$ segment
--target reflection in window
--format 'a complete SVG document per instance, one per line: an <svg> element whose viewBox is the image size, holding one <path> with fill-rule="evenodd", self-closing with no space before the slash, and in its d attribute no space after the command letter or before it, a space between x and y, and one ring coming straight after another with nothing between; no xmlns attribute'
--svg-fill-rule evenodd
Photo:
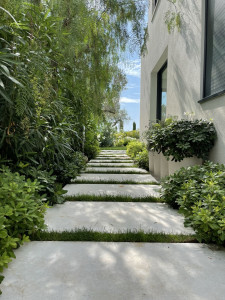
<svg viewBox="0 0 225 300"><path fill-rule="evenodd" d="M166 119L166 115L167 97L167 62L158 73L158 86L157 105L157 119L160 120L164 120Z"/></svg>

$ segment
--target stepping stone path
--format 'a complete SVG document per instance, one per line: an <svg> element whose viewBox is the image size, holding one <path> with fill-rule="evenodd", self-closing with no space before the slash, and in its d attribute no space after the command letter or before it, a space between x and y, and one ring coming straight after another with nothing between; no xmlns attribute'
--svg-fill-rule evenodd
<svg viewBox="0 0 225 300"><path fill-rule="evenodd" d="M105 173L125 173L142 174L146 174L149 173L145 170L138 168L129 168L123 167L125 168L113 167L114 168L110 167L105 168L99 167L88 167L86 170L86 172L92 173L96 173L97 172L102 174Z"/></svg>
<svg viewBox="0 0 225 300"><path fill-rule="evenodd" d="M1 286L2 292L1 300L46 300L60 299L91 300L180 300L220 300L224 299L225 289L225 250L203 244L139 243L74 242L57 242L31 242L16 250L16 258L4 272L5 278ZM68 201L61 205L56 205L48 209L46 216L46 222L49 230L59 231L85 228L103 232L114 232L130 230L138 230L180 234L193 234L192 229L183 227L183 217L163 203L132 202L133 197L158 197L160 186L155 179L146 171L135 167L125 151L103 150L97 158L90 161L85 171L72 184L66 185L67 195L73 196L82 195L112 195L116 196L125 195L130 197L130 202L94 202Z"/></svg>

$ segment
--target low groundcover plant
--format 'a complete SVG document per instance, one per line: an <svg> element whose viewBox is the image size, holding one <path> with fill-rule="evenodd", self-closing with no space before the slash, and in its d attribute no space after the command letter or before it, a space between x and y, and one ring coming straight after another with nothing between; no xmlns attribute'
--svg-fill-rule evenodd
<svg viewBox="0 0 225 300"><path fill-rule="evenodd" d="M45 229L44 216L47 206L43 201L44 199L38 194L42 187L37 180L31 181L30 179L26 180L24 176L19 175L19 173L12 173L8 168L4 167L0 173L0 204L1 202L0 211L0 273L7 266L11 259L16 257L12 251L26 241L29 241L29 236L33 235L37 230Z"/></svg>
<svg viewBox="0 0 225 300"><path fill-rule="evenodd" d="M167 177L162 181L162 196L166 202L175 208L179 208L180 212L184 214L185 218L185 226L192 226L195 231L196 231L197 237L200 242L213 242L219 244L225 245L225 166L221 164L215 164L211 162L207 162L201 166L195 166L186 168L182 168L174 174Z"/></svg>

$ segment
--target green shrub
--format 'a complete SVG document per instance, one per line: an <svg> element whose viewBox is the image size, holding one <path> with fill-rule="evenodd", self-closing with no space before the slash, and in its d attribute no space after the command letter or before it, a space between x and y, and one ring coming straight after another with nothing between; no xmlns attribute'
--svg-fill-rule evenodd
<svg viewBox="0 0 225 300"><path fill-rule="evenodd" d="M54 171L54 173L57 177L57 182L61 183L64 185L70 183L73 178L74 180L81 170L85 168L86 163L86 159L83 153L79 152L72 152L70 156L64 158L66 159L61 161L57 164L55 164L51 167ZM89 150L89 154L91 153L90 149L92 148L90 146Z"/></svg>
<svg viewBox="0 0 225 300"><path fill-rule="evenodd" d="M139 139L140 137L139 131L137 130L131 130L133 131L129 131L125 132L127 137L136 138L134 139Z"/></svg>
<svg viewBox="0 0 225 300"><path fill-rule="evenodd" d="M0 210L0 273L4 269L14 256L13 249L16 248L24 242L29 240L28 237L41 229L45 229L44 220L44 214L46 210L46 206L43 202L43 198L38 193L42 187L37 181L25 180L25 177L18 174L10 172L9 168L2 168L0 175L0 201L1 205Z"/></svg>
<svg viewBox="0 0 225 300"><path fill-rule="evenodd" d="M183 198L183 196L186 192L186 190L182 188L183 184L187 183L190 180L195 180L197 185L201 184L208 176L209 173L214 172L212 173L224 172L225 170L225 166L220 164L215 164L211 162L205 162L205 164L201 166L194 166L185 168L181 168L180 170L169 176L163 179L161 183L163 188L163 197L166 202L174 208L178 208L179 206L177 198Z"/></svg>
<svg viewBox="0 0 225 300"><path fill-rule="evenodd" d="M185 225L193 227L196 232L199 241L210 242L215 242L219 244L224 244L225 238L225 165L215 164L211 162L207 162L202 166L196 166L182 169L165 179L162 183L163 196L166 202L175 207L179 207L180 212L184 213L185 219Z"/></svg>
<svg viewBox="0 0 225 300"><path fill-rule="evenodd" d="M213 123L203 120L196 120L192 121L188 120L176 120L168 119L164 122L151 124L148 131L146 133L146 137L148 144L148 149L152 151L161 152L168 158L172 155L172 160L180 161L187 157L191 157L195 156L204 160L208 159L209 152L213 146L216 138L216 131Z"/></svg>
<svg viewBox="0 0 225 300"><path fill-rule="evenodd" d="M22 174L26 176L26 178L30 178L32 180L37 180L41 185L39 192L46 201L50 205L63 203L65 200L63 196L66 192L66 191L62 189L62 184L56 184L56 181L57 177L53 174L53 170L49 171L45 170L43 170L42 166L34 167L28 165L30 164L24 164L20 162L17 169L19 170L20 174Z"/></svg>
<svg viewBox="0 0 225 300"><path fill-rule="evenodd" d="M95 132L92 130L88 130L86 133L86 137L84 147L84 152L85 156L87 156L89 160L95 158L99 152L100 151L99 144L97 137L97 131Z"/></svg>
<svg viewBox="0 0 225 300"><path fill-rule="evenodd" d="M135 131L119 132L114 134L114 146L118 147L123 146L127 146L128 144L129 143L134 140L134 141L138 139L139 137L139 131L133 130Z"/></svg>
<svg viewBox="0 0 225 300"><path fill-rule="evenodd" d="M130 137L129 136L124 138L124 142L123 145L126 146L132 141L136 141L138 139Z"/></svg>
<svg viewBox="0 0 225 300"><path fill-rule="evenodd" d="M137 163L137 165L141 168L145 169L145 170L149 171L149 158L148 151L149 150L145 149L143 151L138 153L135 158L135 163Z"/></svg>
<svg viewBox="0 0 225 300"><path fill-rule="evenodd" d="M125 140L126 139L122 138L120 139L119 139L114 142L114 146L116 147L120 147L124 146Z"/></svg>
<svg viewBox="0 0 225 300"><path fill-rule="evenodd" d="M98 138L100 145L100 147L112 147L114 144L114 135L116 131L116 129L117 128L113 127L113 124L109 122L105 122L101 127L99 133L100 133Z"/></svg>
<svg viewBox="0 0 225 300"><path fill-rule="evenodd" d="M118 132L114 134L114 145L115 147L119 147L124 146L125 139L126 135L125 132Z"/></svg>
<svg viewBox="0 0 225 300"><path fill-rule="evenodd" d="M221 172L215 173L212 172L206 175L208 175L201 184L196 184L196 180L191 180L184 184L182 188L186 191L183 199L178 199L178 203L180 204L180 211L184 213L185 217L185 225L193 227L197 234L199 241L210 242L215 242L219 244L225 244L225 172Z"/></svg>
<svg viewBox="0 0 225 300"><path fill-rule="evenodd" d="M139 152L142 152L145 148L145 144L143 142L137 141L131 141L127 146L127 156L128 154L131 158L135 158Z"/></svg>

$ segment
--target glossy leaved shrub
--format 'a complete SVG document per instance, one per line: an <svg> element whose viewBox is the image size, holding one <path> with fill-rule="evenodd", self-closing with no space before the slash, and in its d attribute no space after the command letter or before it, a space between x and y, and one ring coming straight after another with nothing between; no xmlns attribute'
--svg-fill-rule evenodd
<svg viewBox="0 0 225 300"><path fill-rule="evenodd" d="M209 152L213 146L216 138L216 131L214 126L212 122L204 120L178 120L168 119L163 122L159 123L154 123L150 124L149 128L145 133L148 144L148 149L159 153L162 152L165 157L170 158L175 161L180 161L186 158L195 156L204 160L208 159Z"/></svg>
<svg viewBox="0 0 225 300"><path fill-rule="evenodd" d="M215 164L211 162L207 162L201 166L195 166L181 169L172 175L164 179L162 183L162 195L166 202L175 208L179 208L180 212L184 214L185 218L185 225L193 227L196 232L199 241L212 242L219 244L225 244L225 166L221 164Z"/></svg>
<svg viewBox="0 0 225 300"><path fill-rule="evenodd" d="M38 181L26 180L24 176L19 175L19 173L13 173L7 168L3 168L0 173L0 272L2 272L3 268L7 266L11 259L15 257L13 250L24 242L29 240L29 236L41 229L45 229L44 219L44 215L47 207L39 193L42 188L41 184Z"/></svg>

